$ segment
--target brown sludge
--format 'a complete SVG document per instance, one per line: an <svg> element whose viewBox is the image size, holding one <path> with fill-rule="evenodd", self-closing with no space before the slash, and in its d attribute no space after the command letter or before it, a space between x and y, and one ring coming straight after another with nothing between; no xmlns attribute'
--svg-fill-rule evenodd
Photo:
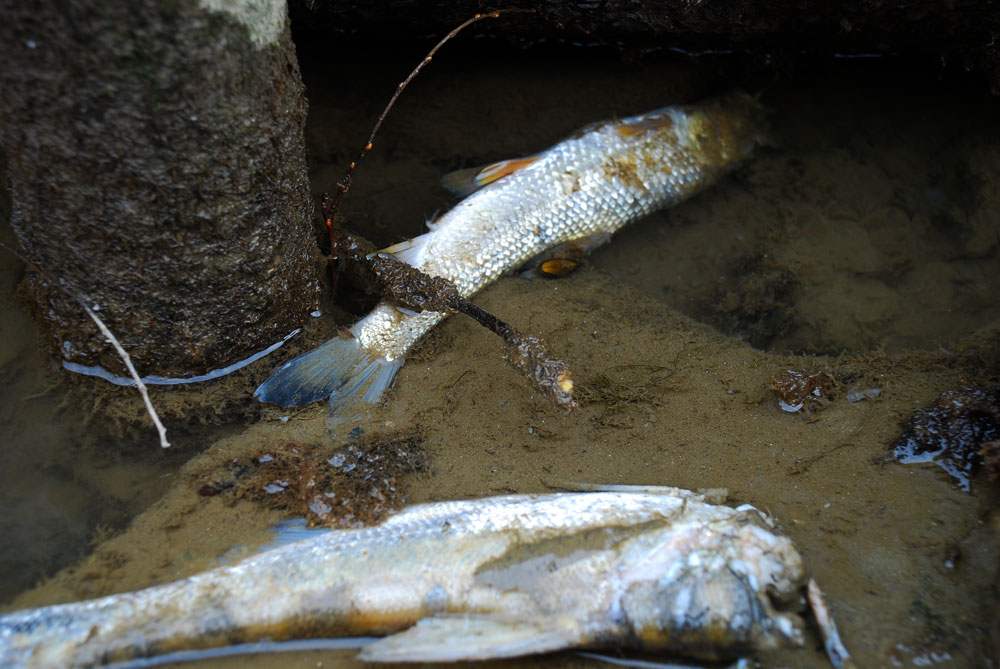
<svg viewBox="0 0 1000 669"><path fill-rule="evenodd" d="M778 396L783 410L790 412L796 412L803 408L809 411L820 409L831 397L830 393L836 383L832 376L825 372L810 374L804 371L790 369L772 378L770 387Z"/></svg>
<svg viewBox="0 0 1000 669"><path fill-rule="evenodd" d="M309 526L356 527L375 524L403 505L404 498L400 477L409 473L426 471L427 461L419 431L350 440L333 455L316 455L317 447L291 442L258 449L248 456L235 458L228 464L226 476L202 487L199 492L206 497L227 490L233 502L244 498L287 513L290 518L305 517Z"/></svg>
<svg viewBox="0 0 1000 669"><path fill-rule="evenodd" d="M915 413L902 436L893 444L893 454L899 461L908 463L933 462L946 471L961 489L970 490L971 477L981 465L984 458L996 451L987 445L1000 435L1000 387L982 388L964 386L941 393L929 408ZM995 454L990 463L995 469Z"/></svg>

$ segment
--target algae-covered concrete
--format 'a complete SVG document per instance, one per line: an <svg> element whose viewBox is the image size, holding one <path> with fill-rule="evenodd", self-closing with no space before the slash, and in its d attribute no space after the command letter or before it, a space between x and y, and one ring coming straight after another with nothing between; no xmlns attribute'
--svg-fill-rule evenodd
<svg viewBox="0 0 1000 669"><path fill-rule="evenodd" d="M12 225L28 255L53 277L93 305L145 375L184 377L224 368L272 344L303 324L316 306L319 287L303 141L306 104L284 2L202 3L187 1L144 5L83 2L4 3L0 42L4 65L0 74L0 120L14 205ZM122 362L78 304L33 275L31 282L52 357L126 376Z"/></svg>

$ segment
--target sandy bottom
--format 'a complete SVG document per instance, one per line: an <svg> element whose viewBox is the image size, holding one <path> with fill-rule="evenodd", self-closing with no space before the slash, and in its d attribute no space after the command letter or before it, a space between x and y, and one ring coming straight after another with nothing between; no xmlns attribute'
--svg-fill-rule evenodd
<svg viewBox="0 0 1000 669"><path fill-rule="evenodd" d="M773 110L774 144L722 185L625 231L577 272L561 280L502 279L479 295L480 305L545 338L551 350L570 364L583 405L569 414L552 408L503 363L497 339L468 319L452 318L442 324L405 364L383 406L331 435L324 404L289 412L267 408L260 420L224 438L204 437L203 450L177 471L158 500L84 559L14 599L9 608L22 608L139 588L196 573L265 545L281 513L225 494L203 497L198 489L224 477L228 462L291 440L324 457L339 450L354 426L371 435L421 431L429 469L400 479L409 503L543 490L551 480L727 488L732 503L750 503L774 515L824 589L847 645L861 666L983 666L998 659L990 632L997 610L998 487L980 474L966 494L935 466L902 466L885 459L908 418L944 390L964 384L995 384L998 370L1000 183L1000 133L992 122L1000 108L980 90L887 64L823 67L773 82L714 63L679 63L662 55L631 64L596 52L502 54L494 60L486 47L436 62L397 106L340 211L350 227L384 245L421 232L420 222L452 202L435 183L444 171L537 151L588 122L684 100L737 84L764 89L763 101ZM317 193L333 186L408 63L373 56L360 71L325 70L317 55L303 48L313 116L308 131ZM830 399L811 412L784 413L769 385L790 368L835 378ZM302 653L214 662L213 666L356 666L350 653ZM762 666L828 666L814 634L807 649L761 656ZM508 663L503 666L597 666L567 654ZM847 402L847 390L881 388L879 398ZM254 382L279 362L274 358L246 374ZM331 323L321 323L303 339L317 341Z"/></svg>

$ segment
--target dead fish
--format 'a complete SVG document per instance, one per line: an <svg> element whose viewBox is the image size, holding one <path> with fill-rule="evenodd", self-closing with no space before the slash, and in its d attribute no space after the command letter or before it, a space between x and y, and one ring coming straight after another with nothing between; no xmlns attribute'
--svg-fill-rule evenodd
<svg viewBox="0 0 1000 669"><path fill-rule="evenodd" d="M737 92L696 105L667 107L633 117L591 125L541 153L445 177L452 190L472 193L435 222L429 223L430 232L385 250L428 274L448 279L467 297L551 247L575 240L604 239L621 227L652 212L680 202L716 182L724 174L750 156L759 141L761 107L752 96ZM307 404L329 397L334 407L357 396L375 403L391 382L409 348L446 315L438 312L411 313L384 301L351 328L349 336L336 338L284 364L254 392L258 400L288 407Z"/></svg>
<svg viewBox="0 0 1000 669"><path fill-rule="evenodd" d="M7 667L83 667L186 650L217 647L259 640L360 635L390 635L362 649L361 659L374 662L474 660L517 656L577 647L635 647L648 650L669 650L704 659L803 645L803 621L793 609L804 602L805 576L801 559L790 540L776 533L770 516L746 504L735 508L710 503L704 495L672 487L624 487L588 492L517 495L411 506L376 527L318 532L313 536L177 582L93 600L15 612L0 617L0 665Z"/></svg>

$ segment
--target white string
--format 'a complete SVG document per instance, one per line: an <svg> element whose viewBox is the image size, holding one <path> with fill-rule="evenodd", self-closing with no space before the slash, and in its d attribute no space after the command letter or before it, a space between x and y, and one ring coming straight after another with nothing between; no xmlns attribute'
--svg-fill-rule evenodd
<svg viewBox="0 0 1000 669"><path fill-rule="evenodd" d="M114 347L124 362L134 382L142 397L146 407L159 433L160 444L162 448L168 448L170 444L167 439L166 430L159 418L151 402L145 385L136 370L129 355L121 345L117 339L92 309L82 299L77 297L77 301L82 305L86 312L97 325L104 336Z"/></svg>

